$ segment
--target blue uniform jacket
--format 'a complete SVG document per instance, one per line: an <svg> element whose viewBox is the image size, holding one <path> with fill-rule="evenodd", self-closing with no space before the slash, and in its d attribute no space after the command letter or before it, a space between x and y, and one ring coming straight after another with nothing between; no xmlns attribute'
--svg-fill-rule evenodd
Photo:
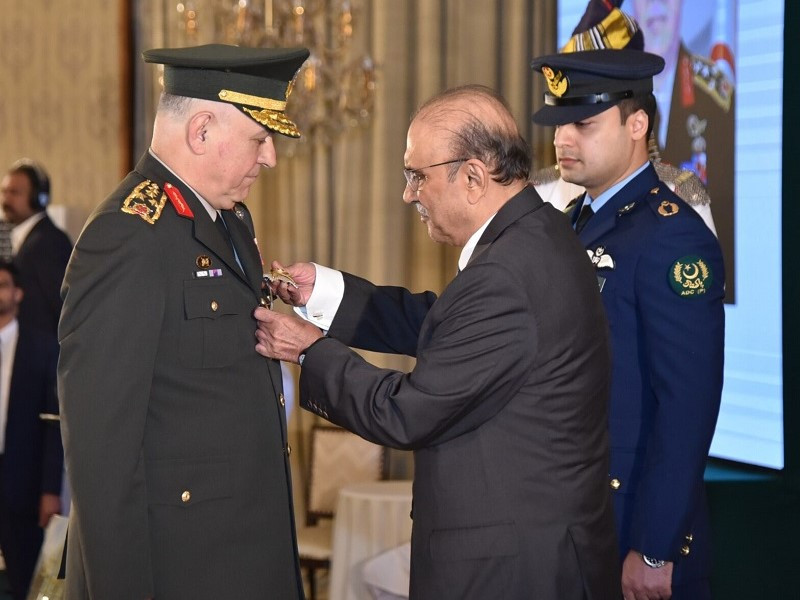
<svg viewBox="0 0 800 600"><path fill-rule="evenodd" d="M704 469L718 414L722 389L724 348L724 267L719 244L698 215L660 180L651 164L598 210L579 235L595 267L611 331L612 353L612 382L610 408L611 465L610 472L621 559L632 549L657 559L675 561L673 585L708 577L711 570L709 528L703 480ZM580 210L580 200L572 214L573 224Z"/></svg>

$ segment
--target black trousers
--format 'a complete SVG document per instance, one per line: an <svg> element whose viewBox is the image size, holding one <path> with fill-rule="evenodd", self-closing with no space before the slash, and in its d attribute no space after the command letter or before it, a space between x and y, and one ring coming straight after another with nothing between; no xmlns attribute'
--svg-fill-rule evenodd
<svg viewBox="0 0 800 600"><path fill-rule="evenodd" d="M11 594L14 600L25 600L30 584L43 540L43 529L38 526L39 506L26 507L24 511L15 510L8 506L4 491L0 485L0 546L6 566L6 573L11 589ZM2 481L3 469L3 460L0 454L0 481Z"/></svg>

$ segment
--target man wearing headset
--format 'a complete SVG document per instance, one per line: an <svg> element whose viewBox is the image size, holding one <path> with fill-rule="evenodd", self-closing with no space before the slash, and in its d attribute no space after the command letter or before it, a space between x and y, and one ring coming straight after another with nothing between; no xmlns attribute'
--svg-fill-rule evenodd
<svg viewBox="0 0 800 600"><path fill-rule="evenodd" d="M67 263L73 247L67 235L50 220L45 209L50 200L50 182L47 174L41 166L29 159L20 159L11 165L0 185L3 212L7 221L12 225L11 238L13 261L19 271L24 297L19 308L19 320L36 328L56 333L62 304L60 289Z"/></svg>

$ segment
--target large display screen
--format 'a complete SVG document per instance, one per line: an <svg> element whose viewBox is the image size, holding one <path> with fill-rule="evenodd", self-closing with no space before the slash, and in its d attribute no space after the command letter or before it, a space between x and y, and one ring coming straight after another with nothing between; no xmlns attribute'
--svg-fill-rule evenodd
<svg viewBox="0 0 800 600"><path fill-rule="evenodd" d="M711 199L714 220L726 263L726 315L725 376L721 411L711 450L712 456L778 469L784 467L783 416L781 191L784 0L625 0L620 9L634 17L643 29L646 50L663 55L667 64L665 72L653 82L660 112L655 126L663 160L694 171L705 182ZM559 48L569 39L587 7L587 0L559 0L558 39Z"/></svg>

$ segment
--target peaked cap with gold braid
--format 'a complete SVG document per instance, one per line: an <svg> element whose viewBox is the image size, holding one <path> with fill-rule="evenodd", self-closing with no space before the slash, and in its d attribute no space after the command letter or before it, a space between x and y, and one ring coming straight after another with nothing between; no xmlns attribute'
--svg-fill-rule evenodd
<svg viewBox="0 0 800 600"><path fill-rule="evenodd" d="M664 62L661 57L643 51L644 37L635 20L617 9L622 0L589 0L586 11L570 39L559 54L541 57L533 60L532 69L541 71L545 78L548 89L544 96L544 106L533 115L534 122L541 125L559 125L582 120L603 112L627 98L652 92L652 76L663 70Z"/></svg>
<svg viewBox="0 0 800 600"><path fill-rule="evenodd" d="M164 64L164 92L175 95L230 103L241 109L244 113L269 130L294 138L301 137L297 127L285 114L286 101L291 91L294 79L303 62L309 57L309 51L305 48L250 48L219 44L210 44L196 47L154 49L143 52L144 62Z"/></svg>

